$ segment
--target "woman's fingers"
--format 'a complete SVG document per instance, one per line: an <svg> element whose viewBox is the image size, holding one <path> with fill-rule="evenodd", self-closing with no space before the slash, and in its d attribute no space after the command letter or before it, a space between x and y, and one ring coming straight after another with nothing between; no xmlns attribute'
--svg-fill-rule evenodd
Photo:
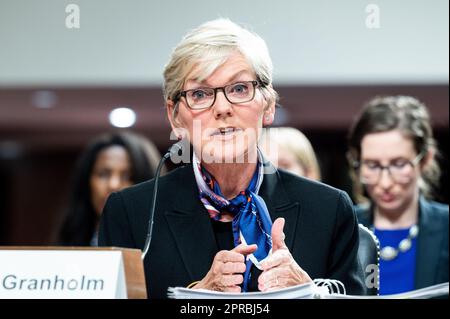
<svg viewBox="0 0 450 319"><path fill-rule="evenodd" d="M225 274L244 273L246 269L246 264L242 262L243 263L229 262L225 262L227 263L223 263L222 266L221 272Z"/></svg>
<svg viewBox="0 0 450 319"><path fill-rule="evenodd" d="M259 289L263 291L270 287L277 286L281 283L281 281L280 283L281 278L289 277L289 272L287 269L280 267L276 268L273 268L267 271L265 271L259 276L258 281L258 285Z"/></svg>
<svg viewBox="0 0 450 319"><path fill-rule="evenodd" d="M227 287L231 286L240 285L243 281L243 275L237 274L239 275L223 275L221 281L223 285Z"/></svg>
<svg viewBox="0 0 450 319"><path fill-rule="evenodd" d="M248 245L240 244L232 250L228 251L229 250L223 250L217 253L216 255L216 259L223 262L245 262L245 256L252 253L257 250L257 245L253 244L254 245Z"/></svg>
<svg viewBox="0 0 450 319"><path fill-rule="evenodd" d="M240 244L232 250L231 251L231 252L235 252L243 255L247 255L252 253L256 251L257 249L257 245L255 244L250 245Z"/></svg>
<svg viewBox="0 0 450 319"><path fill-rule="evenodd" d="M226 288L222 291L227 292L240 293L241 291L241 287L239 286L231 286L229 287L224 287Z"/></svg>
<svg viewBox="0 0 450 319"><path fill-rule="evenodd" d="M312 281L308 274L297 264L290 253L288 249L279 249L262 264L263 271L258 280L258 284L259 290L264 291L283 288L300 284L307 282Z"/></svg>
<svg viewBox="0 0 450 319"><path fill-rule="evenodd" d="M265 271L275 267L277 267L282 264L289 264L292 260L292 256L289 251L290 250L284 249L280 249L275 252L264 261L261 265L261 266L264 272Z"/></svg>
<svg viewBox="0 0 450 319"><path fill-rule="evenodd" d="M257 245L244 245L242 244L229 251L225 250L217 252L210 270L206 276L196 285L194 289L207 289L221 291L239 292L242 290L239 286L243 281L243 274L246 270L245 255L253 253L257 249Z"/></svg>

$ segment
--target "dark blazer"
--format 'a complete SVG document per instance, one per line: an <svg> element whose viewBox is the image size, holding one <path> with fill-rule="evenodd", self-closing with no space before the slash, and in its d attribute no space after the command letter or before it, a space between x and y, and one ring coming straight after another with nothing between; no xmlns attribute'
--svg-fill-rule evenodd
<svg viewBox="0 0 450 319"><path fill-rule="evenodd" d="M334 278L344 283L348 294L365 294L362 268L357 260L358 240L358 225L351 201L346 193L326 185L295 176L281 170L275 173L265 175L259 194L263 197L273 220L279 217L284 217L286 221L284 230L286 237L286 243L297 263L313 278ZM195 281L200 280L206 275L218 250L209 215L199 199L198 190L193 171L192 165L185 165L160 178L158 188L158 196L154 220L153 236L149 251L144 262L148 295L151 298L167 298L167 287L186 286ZM150 180L121 191L111 194L105 206L100 224L99 245L137 248L142 249L146 239L154 181Z"/></svg>
<svg viewBox="0 0 450 319"><path fill-rule="evenodd" d="M435 202L426 200L421 196L419 200L419 234L417 238L418 242L416 260L415 289L418 289L449 281L449 206ZM373 210L371 205L361 205L356 207L359 222L363 224L367 227L373 227Z"/></svg>

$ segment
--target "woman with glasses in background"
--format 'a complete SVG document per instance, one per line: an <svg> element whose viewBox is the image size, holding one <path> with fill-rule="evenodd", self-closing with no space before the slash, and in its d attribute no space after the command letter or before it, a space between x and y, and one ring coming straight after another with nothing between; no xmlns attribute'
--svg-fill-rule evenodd
<svg viewBox="0 0 450 319"><path fill-rule="evenodd" d="M440 170L435 159L437 150L430 123L429 115L425 105L416 99L408 96L392 96L388 97L376 97L367 103L357 118L349 134L349 154L350 165L354 168L355 190L361 190L361 184L370 198L370 203L357 206L358 221L373 229L381 244L380 261L380 294L391 294L413 290L448 281L448 220L449 206L428 200L432 191L439 181Z"/></svg>

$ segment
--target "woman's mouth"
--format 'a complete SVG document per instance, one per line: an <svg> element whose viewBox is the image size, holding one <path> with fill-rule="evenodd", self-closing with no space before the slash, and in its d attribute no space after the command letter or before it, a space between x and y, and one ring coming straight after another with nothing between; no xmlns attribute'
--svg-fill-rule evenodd
<svg viewBox="0 0 450 319"><path fill-rule="evenodd" d="M226 140L234 137L236 133L242 131L241 129L233 127L221 127L223 128L219 128L212 133L211 136L215 139Z"/></svg>
<svg viewBox="0 0 450 319"><path fill-rule="evenodd" d="M380 198L383 202L387 202L387 203L391 202L395 200L395 196L392 194L382 194L380 197Z"/></svg>

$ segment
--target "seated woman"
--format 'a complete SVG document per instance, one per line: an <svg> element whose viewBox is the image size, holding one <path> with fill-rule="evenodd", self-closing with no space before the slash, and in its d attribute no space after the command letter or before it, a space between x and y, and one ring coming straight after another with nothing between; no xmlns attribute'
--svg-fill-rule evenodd
<svg viewBox="0 0 450 319"><path fill-rule="evenodd" d="M320 180L321 173L315 152L311 144L305 135L297 129L289 127L265 128L259 142L259 146L265 157L269 159L276 166L294 174L315 180ZM365 282L367 287L367 294L378 295L377 285L378 281L377 271L379 256L379 250L377 245L377 241L372 231L360 224L359 227L359 241L358 258L366 276Z"/></svg>
<svg viewBox="0 0 450 319"><path fill-rule="evenodd" d="M264 155L276 166L279 168L284 169L294 174L315 180L320 181L321 175L319 166L315 152L310 142L304 134L297 129L290 127L279 127L275 128L265 128L261 137L259 146Z"/></svg>
<svg viewBox="0 0 450 319"><path fill-rule="evenodd" d="M160 158L160 154L154 145L142 136L129 132L119 132L102 134L91 141L79 157L72 179L72 186L70 192L70 200L59 229L57 242L61 245L80 246L97 246L99 220L106 200L110 193L149 179L153 177Z"/></svg>
<svg viewBox="0 0 450 319"><path fill-rule="evenodd" d="M257 145L262 127L270 125L274 119L277 95L272 86L272 64L264 39L226 19L218 19L202 25L185 36L174 50L164 72L164 93L169 121L176 135L189 141L193 149L191 162L159 179L159 193L154 219L153 238L144 261L148 294L152 298L166 298L168 287L187 286L196 289L236 292L273 290L310 282L316 278L330 278L340 280L345 286L348 293L361 294L365 292L362 270L357 260L358 240L358 225L351 201L345 192L277 170L271 165L266 166ZM155 183L151 181L111 194L105 206L101 222L99 242L101 246L117 246L144 249L151 206L151 196Z"/></svg>
<svg viewBox="0 0 450 319"><path fill-rule="evenodd" d="M435 160L435 155L437 151L426 106L415 98L404 96L376 97L367 103L355 121L349 135L349 159L357 177L355 189L360 189L359 182L363 185L370 199L369 203L357 207L358 218L361 223L373 229L381 244L380 279L380 294L393 294L421 288L448 281L449 206L426 199L430 196L431 186L439 180L439 168Z"/></svg>

